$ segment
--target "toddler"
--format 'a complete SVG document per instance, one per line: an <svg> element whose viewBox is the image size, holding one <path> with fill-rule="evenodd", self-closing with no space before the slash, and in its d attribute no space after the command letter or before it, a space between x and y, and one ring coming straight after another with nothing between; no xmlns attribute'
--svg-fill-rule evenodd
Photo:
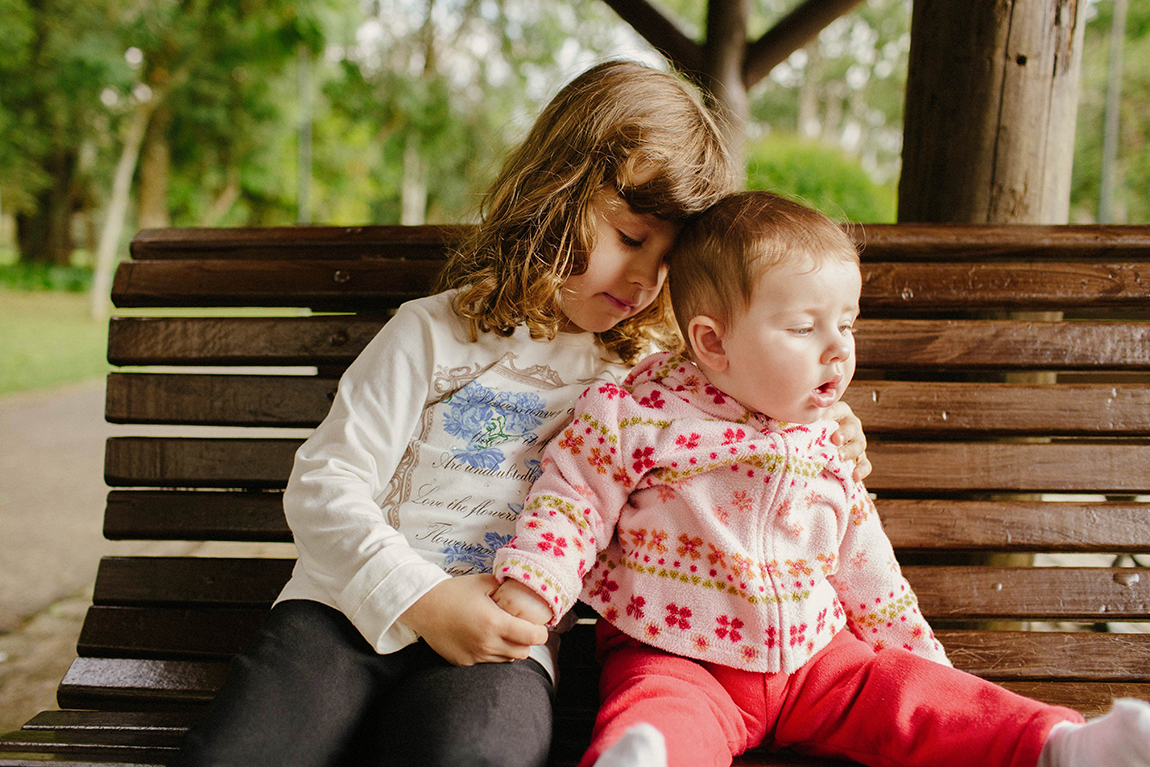
<svg viewBox="0 0 1150 767"><path fill-rule="evenodd" d="M828 441L833 425L823 419L850 383L855 369L853 329L859 310L861 281L856 248L840 227L821 214L768 192L751 192L729 196L685 227L668 256L673 306L688 352L656 353L640 362L621 386L604 380L581 394L573 422L550 447L517 525L517 537L495 557L496 602L517 616L553 626L580 597L597 610L602 704L584 765L730 765L732 757L761 744L874 765L1097 767L1150 765L1150 704L1121 700L1107 716L1083 726L1079 713L1025 698L950 666L896 561L869 495Z"/></svg>

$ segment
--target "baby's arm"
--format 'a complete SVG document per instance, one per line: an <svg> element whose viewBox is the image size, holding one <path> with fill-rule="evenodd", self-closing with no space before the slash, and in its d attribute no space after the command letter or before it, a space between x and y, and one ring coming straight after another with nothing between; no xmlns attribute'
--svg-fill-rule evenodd
<svg viewBox="0 0 1150 767"><path fill-rule="evenodd" d="M546 625L552 618L551 606L531 589L518 581L509 578L503 581L492 596L493 601L509 614L540 625Z"/></svg>
<svg viewBox="0 0 1150 767"><path fill-rule="evenodd" d="M863 432L861 422L848 405L840 400L828 410L827 417L838 424L838 428L831 436L832 443L839 447L839 455L845 461L854 463L853 479L861 481L870 474L872 467L865 453L866 447L866 438Z"/></svg>

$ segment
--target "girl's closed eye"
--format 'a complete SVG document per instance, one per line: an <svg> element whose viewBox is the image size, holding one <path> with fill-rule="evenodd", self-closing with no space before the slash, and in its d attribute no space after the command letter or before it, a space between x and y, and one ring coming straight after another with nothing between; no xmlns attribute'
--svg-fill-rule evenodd
<svg viewBox="0 0 1150 767"><path fill-rule="evenodd" d="M637 248L643 245L643 240L632 237L621 230L617 230L618 236L622 244L630 248Z"/></svg>
<svg viewBox="0 0 1150 767"><path fill-rule="evenodd" d="M801 337L810 335L813 330L813 326L805 326L792 327L789 331L793 334Z"/></svg>

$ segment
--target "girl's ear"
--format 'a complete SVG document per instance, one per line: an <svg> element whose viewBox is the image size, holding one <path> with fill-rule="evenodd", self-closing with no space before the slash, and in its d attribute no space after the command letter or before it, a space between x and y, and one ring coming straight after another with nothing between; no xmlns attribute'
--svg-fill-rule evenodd
<svg viewBox="0 0 1150 767"><path fill-rule="evenodd" d="M711 317L699 314L688 322L688 343L696 361L710 369L719 372L725 371L729 363L723 342L724 329L722 323Z"/></svg>

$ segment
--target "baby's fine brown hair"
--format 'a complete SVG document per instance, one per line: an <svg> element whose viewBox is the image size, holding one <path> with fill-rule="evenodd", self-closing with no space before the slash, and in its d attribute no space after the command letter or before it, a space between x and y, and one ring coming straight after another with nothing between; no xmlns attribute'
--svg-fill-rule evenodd
<svg viewBox="0 0 1150 767"><path fill-rule="evenodd" d="M558 296L568 277L586 270L587 256L595 244L591 202L600 191L616 192L636 213L653 215L677 223L707 208L735 186L732 165L715 119L696 94L676 76L633 62L612 60L589 69L562 89L543 111L519 148L511 155L483 201L480 224L450 260L440 280L440 289L459 288L454 310L470 321L473 338L486 331L509 336L519 324L527 326L533 338L553 338L563 323ZM674 326L665 289L653 306L598 336L605 346L629 364L653 345L674 343Z"/></svg>
<svg viewBox="0 0 1150 767"><path fill-rule="evenodd" d="M755 286L765 272L776 266L810 258L816 266L831 261L859 263L858 248L846 229L821 212L772 192L750 191L727 196L683 228L667 256L670 268L667 281L676 319L684 338L690 319L702 315L712 317L727 326L749 307Z"/></svg>

